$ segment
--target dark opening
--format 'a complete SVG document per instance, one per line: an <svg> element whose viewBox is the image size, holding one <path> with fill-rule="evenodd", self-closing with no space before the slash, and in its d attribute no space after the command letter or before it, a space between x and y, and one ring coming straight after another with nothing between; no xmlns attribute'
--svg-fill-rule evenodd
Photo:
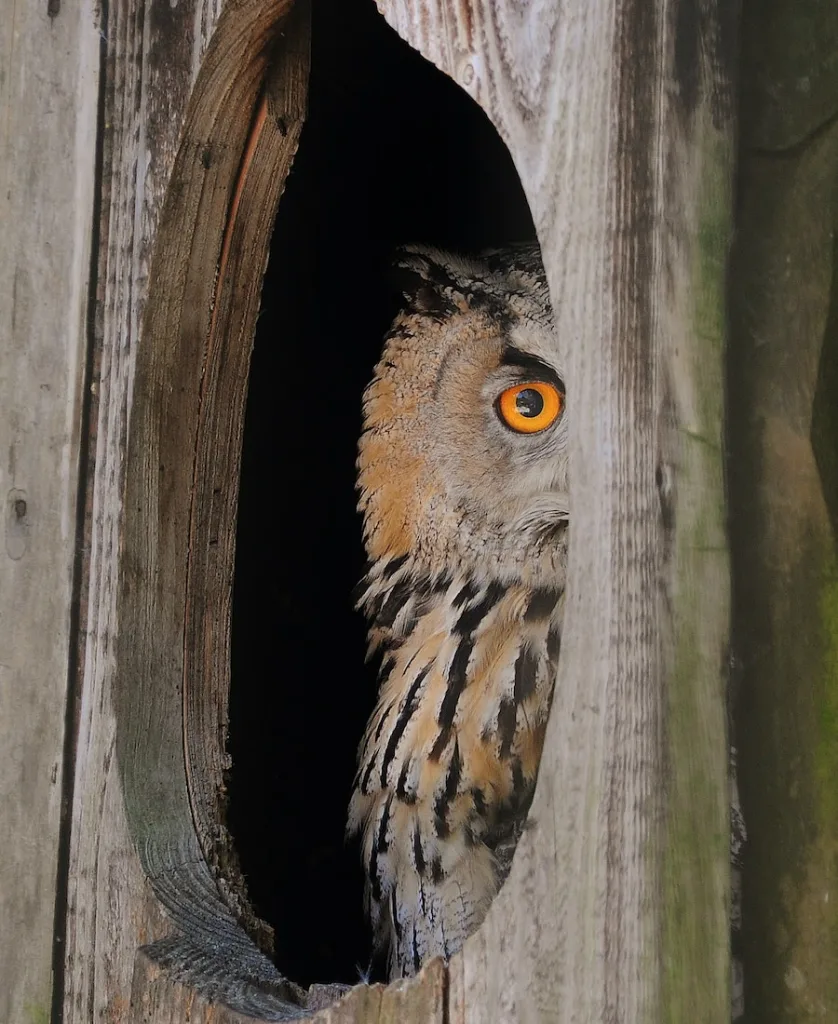
<svg viewBox="0 0 838 1024"><path fill-rule="evenodd" d="M361 396L401 299L389 279L392 250L401 243L422 242L465 252L536 237L528 206L507 149L484 114L460 88L401 41L368 0L315 0L309 117L277 218L252 361L242 465L233 620L230 725L229 823L256 912L275 928L278 969L299 983L357 980L370 966L371 939L362 908L363 883L357 845L344 843L344 828L357 746L376 694L375 666L364 666L365 622L351 607L350 592L362 573L363 556L354 485Z"/></svg>

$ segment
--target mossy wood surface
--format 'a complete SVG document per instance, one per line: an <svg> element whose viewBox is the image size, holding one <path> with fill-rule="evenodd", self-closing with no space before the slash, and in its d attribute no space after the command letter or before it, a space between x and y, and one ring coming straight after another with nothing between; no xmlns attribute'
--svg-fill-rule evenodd
<svg viewBox="0 0 838 1024"><path fill-rule="evenodd" d="M781 1024L838 1019L838 453L838 122L838 8L832 3L773 2L745 4L742 125L737 236L731 275L730 484L734 579L734 648L740 692L738 714L742 799L749 835L744 868L744 961L747 1024Z"/></svg>

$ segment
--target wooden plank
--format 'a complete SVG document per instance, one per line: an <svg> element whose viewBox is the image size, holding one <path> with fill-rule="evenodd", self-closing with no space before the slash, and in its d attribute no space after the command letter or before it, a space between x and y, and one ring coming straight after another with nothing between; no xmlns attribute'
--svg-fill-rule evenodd
<svg viewBox="0 0 838 1024"><path fill-rule="evenodd" d="M245 898L230 871L232 848L222 825L230 599L232 587L238 467L249 360L276 204L297 146L305 109L308 69L308 7L282 2L240 4L222 14L194 90L157 235L143 336L145 344L138 357L128 454L119 610L133 626L116 644L121 676L118 694L117 751L130 826L147 878L183 940L151 944L145 954L206 997L270 1021L302 1014L306 996L283 978L239 926ZM271 57L273 68L267 90L258 103Z"/></svg>
<svg viewBox="0 0 838 1024"><path fill-rule="evenodd" d="M361 1024L365 1022L380 1024L402 1024L409 1021L418 1024L447 1024L449 1011L448 970L442 960L436 959L428 963L414 978L401 980L386 986L378 984L357 986L332 1006L322 1010L311 1018L311 1024Z"/></svg>
<svg viewBox="0 0 838 1024"><path fill-rule="evenodd" d="M272 68L249 135L225 229L214 294L209 334L200 363L201 383L189 493L189 548L185 577L184 642L184 734L186 771L192 814L203 856L217 877L224 879L226 897L255 934L265 927L249 912L233 843L226 830L227 729L231 655L230 634L237 515L244 414L254 336L264 273L280 195L296 152L306 110L310 48L310 16L307 2L300 0L282 26L282 37L272 51ZM161 277L169 278L175 253L161 261Z"/></svg>
<svg viewBox="0 0 838 1024"><path fill-rule="evenodd" d="M358 985L339 998L332 986L312 986L310 1007L316 1012L303 1018L309 1024L352 1024L364 1022L379 1024L402 1024L409 1021L418 1024L444 1024L448 996L446 968L440 960L434 960L414 978L389 985ZM136 1020L148 1024L179 1024L186 1019L192 1024L251 1024L265 1019L238 1013L221 1004L209 1001L191 986L173 980L169 972L141 953L137 960L133 986Z"/></svg>
<svg viewBox="0 0 838 1024"><path fill-rule="evenodd" d="M89 617L75 791L65 1018L143 1015L143 989L130 995L137 946L174 981L199 988L206 999L228 1003L271 1020L302 1013L303 993L283 980L238 924L244 905L234 883L223 888L211 869L227 863L219 846L219 796L225 735L214 712L227 689L223 675L198 700L191 686L185 707L195 712L184 729L184 634L187 600L199 609L196 631L209 626L201 607L230 598L233 529L216 565L211 534L235 514L237 467L248 360L276 203L300 134L307 73L307 19L283 22L290 1L233 0L220 17L193 84L195 10L117 9L106 87L105 204L100 274L101 377L96 459L90 503ZM207 554L217 590L186 587L199 573L199 554ZM270 57L277 68L254 120ZM140 349L123 344L134 337L148 301ZM203 468L198 443L204 458L226 458L223 468ZM151 189L148 162L150 155L161 161ZM123 497L121 465L128 465ZM152 250L151 286L145 292ZM193 769L191 792L184 769ZM172 106L181 117L173 130ZM166 937L173 925L182 937ZM185 732L192 744L186 757Z"/></svg>
<svg viewBox="0 0 838 1024"><path fill-rule="evenodd" d="M719 1021L730 1015L728 937L728 800L725 698L728 586L722 466L722 317L724 257L729 234L732 121L729 87L734 40L714 5L611 2L521 5L493 0L452 5L436 0L377 0L390 24L480 101L510 147L532 209L546 265L560 338L568 340L568 400L573 410L572 540L565 639L530 831L522 839L510 877L481 929L451 966L452 1021Z"/></svg>
<svg viewBox="0 0 838 1024"><path fill-rule="evenodd" d="M744 963L748 1020L790 1022L838 1019L838 678L838 263L835 242L838 219L835 184L838 173L838 94L815 88L808 98L787 88L800 56L788 39L789 21L813 40L812 68L833 65L838 21L833 5L807 7L773 4L776 22L765 24L759 11L748 12L749 58L743 68L753 85L746 93L740 166L742 199L731 271L731 514L735 588L734 641L740 672L741 782L749 836L744 869ZM772 152L764 147L766 140L789 144ZM768 69L756 53L776 55Z"/></svg>
<svg viewBox="0 0 838 1024"><path fill-rule="evenodd" d="M115 617L124 624L113 653L118 679L108 681L115 720L116 773L89 776L87 795L99 796L100 843L132 837L140 857L126 856L102 893L109 929L121 928L120 944L100 966L85 1004L69 986L66 1012L81 1019L99 1004L106 1017L158 1023L188 1018L213 1024L308 1017L340 995L341 987L316 986L307 994L282 979L240 929L241 894L216 882L230 883L230 852L220 813L226 708L228 620L241 423L250 347L276 201L298 140L304 109L307 25L289 26L273 55L278 71L253 119L252 110L265 67L265 46L288 3L239 5L220 20L197 79L155 237L155 250L141 350L135 360L131 430L125 455L129 471L121 519L124 529ZM417 981L387 988L359 986L320 1020L443 1020L447 971L437 962ZM132 941L152 940L136 956L130 989L124 984ZM126 819L102 792L121 793L126 800ZM160 906L179 934L166 937ZM74 911L73 928L86 922ZM90 583L101 583L94 564Z"/></svg>
<svg viewBox="0 0 838 1024"><path fill-rule="evenodd" d="M76 535L82 393L87 354L87 310L94 203L99 37L94 3L17 4L0 18L0 188L3 234L0 257L0 491L3 505L0 583L0 831L4 837L0 877L0 1022L47 1021L51 1012L55 922L63 900L57 887L64 778L64 747Z"/></svg>
<svg viewBox="0 0 838 1024"><path fill-rule="evenodd" d="M191 985L173 980L169 972L141 953L136 960L132 987L134 1019L149 1024L179 1024L187 1020L192 1024L250 1024L255 1018L238 1014L222 1005L210 1003L200 997Z"/></svg>
<svg viewBox="0 0 838 1024"><path fill-rule="evenodd" d="M80 689L70 851L64 1020L69 1024L88 1024L93 1020L123 1020L128 1009L136 945L164 936L169 929L149 889L126 824L121 780L114 757L116 729L114 641L117 629L116 595L127 433L140 322L146 297L151 249L179 141L191 88L221 9L217 0L186 0L174 6L138 0L102 7L100 30L105 46L101 191L95 320L94 380L95 403L90 416L91 432L82 603Z"/></svg>

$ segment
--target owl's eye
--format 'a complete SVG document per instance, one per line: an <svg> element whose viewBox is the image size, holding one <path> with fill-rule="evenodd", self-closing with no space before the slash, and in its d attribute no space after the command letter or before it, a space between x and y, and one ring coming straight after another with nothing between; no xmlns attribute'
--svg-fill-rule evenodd
<svg viewBox="0 0 838 1024"><path fill-rule="evenodd" d="M534 381L514 386L503 391L497 399L496 408L503 423L514 431L521 433L533 433L543 431L554 423L562 411L564 400L562 393L552 384L541 381Z"/></svg>

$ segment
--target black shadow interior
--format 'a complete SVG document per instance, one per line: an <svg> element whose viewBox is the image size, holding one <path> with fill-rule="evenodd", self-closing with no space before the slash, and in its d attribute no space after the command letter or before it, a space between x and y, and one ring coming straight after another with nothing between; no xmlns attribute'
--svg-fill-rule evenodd
<svg viewBox="0 0 838 1024"><path fill-rule="evenodd" d="M527 202L507 149L482 111L460 88L400 40L379 15L372 0L314 0L310 112L275 225L251 370L242 465L233 619L230 724L229 824L256 912L275 928L277 967L298 983L355 981L370 968L371 937L363 915L363 885L357 845L344 843L344 827L358 744L376 693L375 666L364 666L365 625L349 598L362 570L361 522L355 510L354 467L361 397L400 299L389 277L393 248L407 242L424 242L465 252L536 237Z"/></svg>

